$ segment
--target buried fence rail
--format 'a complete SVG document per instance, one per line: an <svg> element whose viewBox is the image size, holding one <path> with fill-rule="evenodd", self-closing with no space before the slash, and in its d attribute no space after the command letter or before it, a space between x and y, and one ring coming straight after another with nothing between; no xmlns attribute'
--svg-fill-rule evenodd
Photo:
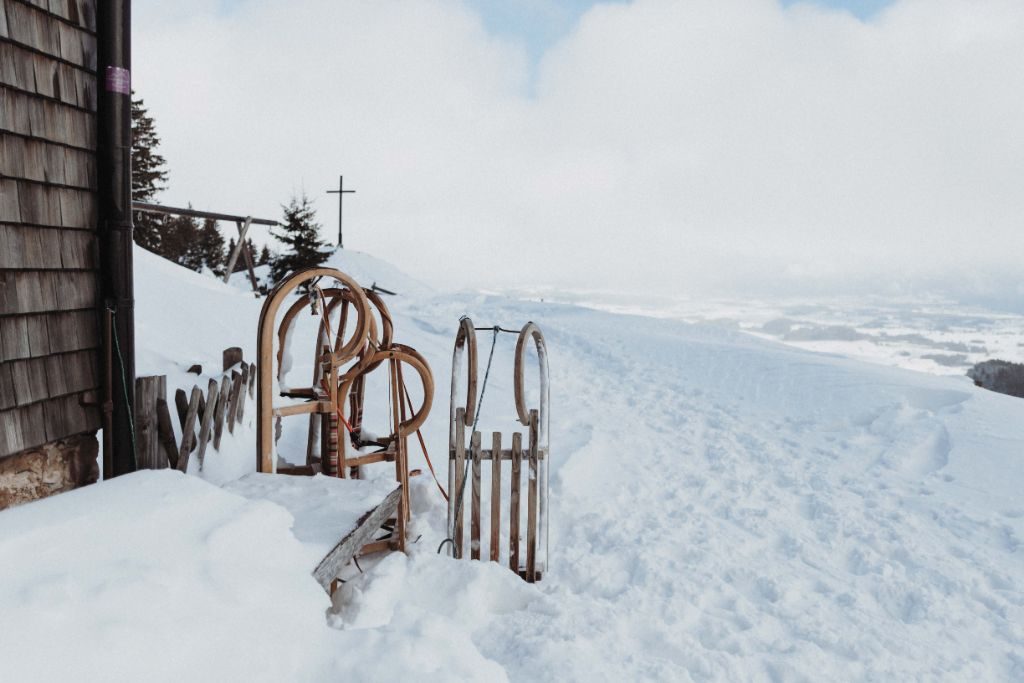
<svg viewBox="0 0 1024 683"><path fill-rule="evenodd" d="M201 472L208 447L220 452L225 428L230 435L244 418L246 401L254 398L255 365L244 363L240 350L236 347L224 351L224 367L219 379L210 379L206 387L193 386L190 392L180 389L175 392L174 404L181 436L180 442L176 439L170 404L167 398L166 376L146 376L136 378L135 412L137 421L138 469L175 468L183 472L187 471L191 456L195 454Z"/></svg>

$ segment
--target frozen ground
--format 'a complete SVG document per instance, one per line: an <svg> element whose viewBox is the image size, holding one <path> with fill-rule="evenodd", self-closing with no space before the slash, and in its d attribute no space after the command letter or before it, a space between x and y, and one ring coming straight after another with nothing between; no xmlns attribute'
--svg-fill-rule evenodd
<svg viewBox="0 0 1024 683"><path fill-rule="evenodd" d="M434 553L445 532L445 505L427 477L415 479L412 552L384 558L349 581L332 606L303 566L283 508L243 498L193 477L145 473L0 514L0 659L7 671L37 679L139 680L140 670L151 680L380 680L402 674L416 680L670 680L675 681L1024 680L1024 401L975 389L966 377L928 375L795 348L721 325L678 321L670 311L644 317L474 293L439 295L409 282L411 294L390 299L399 340L419 348L433 365L439 389L425 435L434 461L444 472L449 355L459 315L515 328L531 318L547 333L552 369L552 568L541 584L529 587L501 566L442 558ZM218 362L221 347L237 343L251 352L259 303L245 294L155 263L139 274L140 365L161 373L194 361ZM499 337L480 429L512 432L511 337ZM363 255L349 253L338 264L403 293L402 276ZM220 473L245 470L252 454L243 447L224 453ZM50 652L68 653L33 667ZM414 447L412 466L426 469ZM482 357L490 339L480 335Z"/></svg>

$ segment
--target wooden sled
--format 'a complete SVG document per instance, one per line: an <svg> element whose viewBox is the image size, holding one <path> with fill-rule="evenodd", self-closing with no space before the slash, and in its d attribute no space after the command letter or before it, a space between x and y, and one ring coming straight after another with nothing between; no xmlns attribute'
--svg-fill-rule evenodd
<svg viewBox="0 0 1024 683"><path fill-rule="evenodd" d="M508 567L530 583L541 580L549 565L548 542L549 396L549 374L546 344L540 329L530 321L520 331L515 351L514 382L515 403L519 423L527 428L528 439L524 450L521 432L511 434L511 448L503 448L503 434L493 431L490 448L482 448L482 433L473 430L467 446L466 427L473 429L477 411L477 347L473 322L467 317L461 320L453 351L449 443L449 497L448 522L454 558L465 557L465 499L470 500L470 559L481 560L481 517L482 463L490 462L490 485L489 560L500 563L502 524L502 490L507 490L508 530ZM525 395L525 368L527 347L531 341L535 344L538 356L540 388L539 406L527 407ZM461 405L457 396L464 357L467 369L465 403ZM521 527L524 487L526 526L524 539ZM466 491L468 475L471 479L470 491ZM508 484L501 483L506 475ZM525 558L522 552L525 541Z"/></svg>
<svg viewBox="0 0 1024 683"><path fill-rule="evenodd" d="M290 275L270 292L261 312L258 336L257 413L257 472L285 475L324 475L341 478L360 479L364 467L381 462L394 463L397 486L361 523L358 530L320 573L329 573L356 555L385 550L404 550L409 513L407 437L418 429L428 416L433 396L433 378L428 364L415 349L393 342L393 321L382 299L375 292L364 289L343 272L328 268L309 268ZM315 361L311 385L301 387L281 386L287 350L300 340L291 338L297 318L304 309L319 317L313 348ZM362 425L367 375L381 367L388 368L391 434L370 439ZM281 464L276 435L284 418L307 415L308 424L304 463ZM423 400L418 410L413 410L403 375L403 364L412 368L422 384ZM278 314L288 297L302 285L308 291L293 302L277 322ZM377 533L364 538L365 526L375 524Z"/></svg>

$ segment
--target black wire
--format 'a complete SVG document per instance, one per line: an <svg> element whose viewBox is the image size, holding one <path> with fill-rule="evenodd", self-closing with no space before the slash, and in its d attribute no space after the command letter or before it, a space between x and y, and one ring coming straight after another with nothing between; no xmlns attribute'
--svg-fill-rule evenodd
<svg viewBox="0 0 1024 683"><path fill-rule="evenodd" d="M488 330L492 330L496 332L501 332L513 334L520 334L521 330L514 330L508 329L495 325L496 326L484 327L474 327L474 330L481 331Z"/></svg>
<svg viewBox="0 0 1024 683"><path fill-rule="evenodd" d="M125 405L129 426L129 432L132 451L132 456L134 469L138 469L138 464L136 438L132 406L129 400L125 363L121 351L117 332L116 313L116 308L108 306L108 310L111 314L111 327L114 344L119 363Z"/></svg>

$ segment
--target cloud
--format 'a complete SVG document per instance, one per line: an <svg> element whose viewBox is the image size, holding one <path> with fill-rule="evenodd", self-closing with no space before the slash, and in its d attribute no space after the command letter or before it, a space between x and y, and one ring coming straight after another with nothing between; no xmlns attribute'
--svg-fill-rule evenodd
<svg viewBox="0 0 1024 683"><path fill-rule="evenodd" d="M252 1L226 12L202 3L135 7L134 85L154 114L172 170L166 202L275 216L292 191L304 190L317 199L325 235L333 235L337 212L333 196L323 195L341 172L357 191L346 203L346 245L385 256L414 275L450 284L656 288L677 292L885 289L999 287L1024 254L1024 5L1016 0L901 0L865 22L843 12L799 4L783 8L772 0L640 0L628 5L596 5L537 65L535 79L524 47L489 34L471 7L455 1L342 2L334 0Z"/></svg>

